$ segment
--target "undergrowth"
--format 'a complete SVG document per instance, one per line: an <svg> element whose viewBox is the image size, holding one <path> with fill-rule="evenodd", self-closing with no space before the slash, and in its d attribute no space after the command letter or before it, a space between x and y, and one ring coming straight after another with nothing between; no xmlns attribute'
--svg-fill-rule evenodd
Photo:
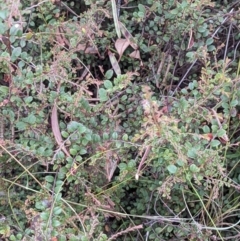
<svg viewBox="0 0 240 241"><path fill-rule="evenodd" d="M1 240L83 240L192 240L240 240L239 202L240 177L239 164L239 103L240 99L239 78L239 2L225 1L156 1L152 0L142 1L96 1L92 0L70 1L0 1L0 61L0 167L0 235Z"/></svg>

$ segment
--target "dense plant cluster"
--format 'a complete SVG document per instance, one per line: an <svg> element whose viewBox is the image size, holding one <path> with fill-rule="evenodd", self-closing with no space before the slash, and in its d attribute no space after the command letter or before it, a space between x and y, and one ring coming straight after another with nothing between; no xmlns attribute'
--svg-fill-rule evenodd
<svg viewBox="0 0 240 241"><path fill-rule="evenodd" d="M239 117L240 89L239 74L240 70L239 53L239 1L187 0L176 1L172 0L130 0L32 1L0 0L0 150L0 203L0 240L83 240L200 240L239 240L240 227L239 214L240 171L239 166Z"/></svg>

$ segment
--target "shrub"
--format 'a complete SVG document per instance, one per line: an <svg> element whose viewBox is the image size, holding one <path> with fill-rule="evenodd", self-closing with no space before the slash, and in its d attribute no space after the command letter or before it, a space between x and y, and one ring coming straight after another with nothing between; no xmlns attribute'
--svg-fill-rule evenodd
<svg viewBox="0 0 240 241"><path fill-rule="evenodd" d="M34 4L30 1L1 1L0 20L1 47L0 54L0 106L1 185L0 195L1 203L0 234L2 239L13 240L187 240L237 240L239 224L237 211L239 204L239 147L238 133L239 123L239 40L237 11L238 3L225 6L213 1L120 1L121 8L113 1L41 1Z"/></svg>

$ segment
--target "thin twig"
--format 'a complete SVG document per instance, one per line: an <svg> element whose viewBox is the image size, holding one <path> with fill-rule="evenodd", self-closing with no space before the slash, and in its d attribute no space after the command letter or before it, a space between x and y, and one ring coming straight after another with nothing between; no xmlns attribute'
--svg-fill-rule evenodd
<svg viewBox="0 0 240 241"><path fill-rule="evenodd" d="M229 42L230 34L230 33L232 29L232 22L229 27L228 36L227 35L227 40L225 48L224 57L224 63L225 63L227 55Z"/></svg>
<svg viewBox="0 0 240 241"><path fill-rule="evenodd" d="M197 61L199 59L195 59L191 65L188 69L187 71L180 81L175 89L171 94L170 96L173 97L171 96L175 96L174 95L178 89L179 87L185 79L185 78L188 74Z"/></svg>
<svg viewBox="0 0 240 241"><path fill-rule="evenodd" d="M143 225L141 224L139 225L134 227L130 227L125 230L119 232L115 234L108 239L108 241L114 240L120 236L122 236L122 235L132 231L135 231L143 228Z"/></svg>
<svg viewBox="0 0 240 241"><path fill-rule="evenodd" d="M142 158L138 167L137 172L135 176L135 179L138 180L139 178L139 174L142 167L142 166L147 158L150 152L151 148L152 147L148 145L146 148L146 149Z"/></svg>
<svg viewBox="0 0 240 241"><path fill-rule="evenodd" d="M24 10L30 10L41 5L42 4L49 1L50 0L45 0L41 2L40 2L37 4L27 8Z"/></svg>

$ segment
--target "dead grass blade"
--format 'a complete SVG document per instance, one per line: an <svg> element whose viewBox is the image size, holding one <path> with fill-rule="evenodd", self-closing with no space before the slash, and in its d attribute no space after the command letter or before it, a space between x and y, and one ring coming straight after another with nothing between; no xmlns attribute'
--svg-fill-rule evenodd
<svg viewBox="0 0 240 241"><path fill-rule="evenodd" d="M110 60L111 63L114 70L116 74L117 75L121 75L121 70L117 60L114 54L109 50L108 53Z"/></svg>
<svg viewBox="0 0 240 241"><path fill-rule="evenodd" d="M115 0L111 0L112 5L112 9L114 22L115 27L118 38L121 38L121 33L119 25L118 17L117 13L117 9Z"/></svg>
<svg viewBox="0 0 240 241"><path fill-rule="evenodd" d="M62 151L69 157L70 157L70 155L66 148L65 149L64 143L61 136L58 120L57 111L57 107L55 103L54 102L53 110L52 108L51 120L51 124L53 133L56 141Z"/></svg>

